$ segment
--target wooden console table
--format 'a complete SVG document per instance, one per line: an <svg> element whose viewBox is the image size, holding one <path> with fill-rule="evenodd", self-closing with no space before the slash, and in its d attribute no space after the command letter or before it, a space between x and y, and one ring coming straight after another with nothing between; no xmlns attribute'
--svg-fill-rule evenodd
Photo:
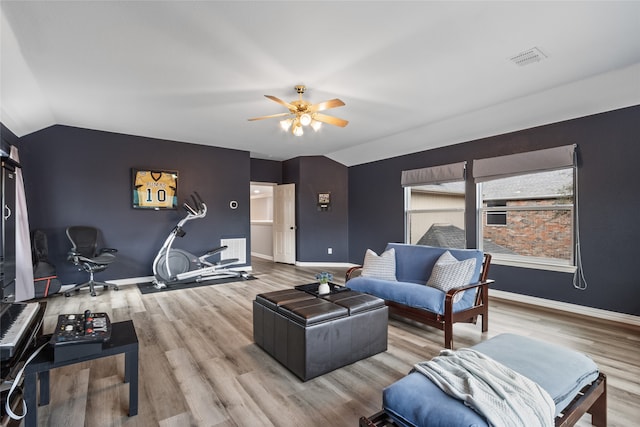
<svg viewBox="0 0 640 427"><path fill-rule="evenodd" d="M129 416L135 416L138 411L138 371L139 345L133 322L130 320L112 323L112 331L110 340L103 343L102 352L60 362L54 363L53 348L48 346L39 353L25 368L24 387L24 397L28 410L25 419L25 427L37 427L37 380L40 379L40 405L48 405L50 393L49 386L49 371L53 369L82 362L124 353L125 357L124 382L129 384ZM50 335L44 337L50 339Z"/></svg>

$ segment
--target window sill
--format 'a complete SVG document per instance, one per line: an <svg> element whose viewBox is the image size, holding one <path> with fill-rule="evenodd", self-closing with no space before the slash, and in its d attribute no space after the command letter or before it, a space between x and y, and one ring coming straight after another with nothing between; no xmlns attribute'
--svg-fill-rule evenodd
<svg viewBox="0 0 640 427"><path fill-rule="evenodd" d="M573 274L577 270L576 266L551 263L539 260L517 260L501 258L499 255L492 255L491 264L533 269L569 273Z"/></svg>

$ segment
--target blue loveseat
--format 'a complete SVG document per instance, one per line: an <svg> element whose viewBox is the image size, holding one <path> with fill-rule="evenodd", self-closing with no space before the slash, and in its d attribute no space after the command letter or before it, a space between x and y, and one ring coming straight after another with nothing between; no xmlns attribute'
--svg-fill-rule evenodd
<svg viewBox="0 0 640 427"><path fill-rule="evenodd" d="M494 281L487 279L491 256L475 249L452 249L419 245L389 243L384 251L395 250L395 273L396 281L381 279L374 276L363 276L363 266L351 267L346 274L347 286L353 290L373 295L385 300L390 312L443 330L446 349L453 346L453 324L459 322L476 323L478 315L482 316L482 332L488 331L488 285ZM459 261L475 258L475 268L469 284L445 292L430 286L426 286L436 262L447 250Z"/></svg>

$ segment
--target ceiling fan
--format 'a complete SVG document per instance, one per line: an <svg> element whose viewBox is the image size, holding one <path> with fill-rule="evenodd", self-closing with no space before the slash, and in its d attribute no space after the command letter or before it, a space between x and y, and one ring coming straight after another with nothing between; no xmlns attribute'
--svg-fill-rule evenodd
<svg viewBox="0 0 640 427"><path fill-rule="evenodd" d="M302 99L302 94L304 94L306 87L303 85L296 85L295 90L299 95L299 99L291 102L286 102L274 96L268 95L264 96L286 107L289 112L258 117L247 119L250 121L261 120L271 118L290 116L290 117L280 121L281 127L286 131L290 130L296 136L300 136L304 134L303 126L311 126L316 132L320 129L322 122L336 126L345 127L349 121L319 113L322 111L333 108L344 106L344 102L337 98L314 104Z"/></svg>

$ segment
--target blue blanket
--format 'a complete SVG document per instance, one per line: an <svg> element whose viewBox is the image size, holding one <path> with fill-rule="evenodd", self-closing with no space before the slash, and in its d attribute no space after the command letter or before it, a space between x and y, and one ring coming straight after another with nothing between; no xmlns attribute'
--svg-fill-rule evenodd
<svg viewBox="0 0 640 427"><path fill-rule="evenodd" d="M444 350L434 359L416 364L413 369L423 374L447 394L462 401L468 406L486 418L490 426L501 427L515 427L519 426L536 427L550 427L554 425L555 403L549 394L536 383L487 356L472 349L461 349L456 351Z"/></svg>

